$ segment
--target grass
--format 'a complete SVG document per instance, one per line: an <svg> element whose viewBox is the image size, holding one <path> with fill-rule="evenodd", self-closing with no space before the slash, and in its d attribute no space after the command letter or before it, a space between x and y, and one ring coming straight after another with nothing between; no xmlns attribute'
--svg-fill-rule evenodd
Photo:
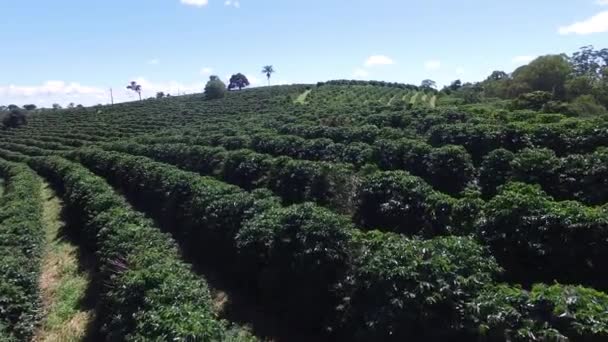
<svg viewBox="0 0 608 342"><path fill-rule="evenodd" d="M409 103L413 106L417 104L416 103L420 94L420 92L416 92L410 99Z"/></svg>
<svg viewBox="0 0 608 342"><path fill-rule="evenodd" d="M87 329L93 320L94 313L93 309L83 309L87 291L90 281L90 275L80 267L78 247L64 237L62 232L65 225L61 218L62 204L60 200L45 183L42 193L44 198L43 222L45 226L47 246L43 260L43 270L40 282L43 301L44 315L41 325L33 341L81 341L87 336Z"/></svg>
<svg viewBox="0 0 608 342"><path fill-rule="evenodd" d="M298 96L294 103L304 104L307 97L311 92L313 90L309 89L307 90Z"/></svg>

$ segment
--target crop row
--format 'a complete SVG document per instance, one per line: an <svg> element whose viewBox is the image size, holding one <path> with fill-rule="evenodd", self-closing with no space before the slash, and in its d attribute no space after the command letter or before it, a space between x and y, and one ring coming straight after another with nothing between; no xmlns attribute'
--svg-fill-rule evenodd
<svg viewBox="0 0 608 342"><path fill-rule="evenodd" d="M0 159L0 175L5 181L5 189L0 201L0 340L5 341L25 341L31 338L40 316L40 296L38 284L41 270L41 261L44 239L44 232L42 224L42 214L41 181L39 177L25 165L11 163Z"/></svg>
<svg viewBox="0 0 608 342"><path fill-rule="evenodd" d="M424 241L376 232L363 233L353 228L347 220L312 204L283 207L277 204L277 200L262 191L249 194L231 186L140 157L83 149L72 156L113 183L147 210L166 222L171 222L174 234L183 242L212 255L220 268L230 270L269 304L309 325L331 327L332 334L357 340L398 340L408 337L459 337L481 335L499 340L510 335L515 337L528 331L537 335L550 334L579 338L600 338L608 336L607 323L599 306L565 302L569 294L576 293L584 303L608 304L608 297L598 292L585 288L537 285L532 292L504 286L497 292L493 286L486 288L483 284L491 283L499 268L474 240L462 237L445 237ZM564 305L579 318L566 320L559 317ZM544 310L545 316L535 316L535 308ZM511 313L499 323L493 317L502 317L507 312ZM480 324L488 329L479 329Z"/></svg>
<svg viewBox="0 0 608 342"><path fill-rule="evenodd" d="M573 154L559 158L552 150L544 149L526 149L516 154L503 149L494 150L484 158L480 171L480 185L485 196L490 197L496 193L498 187L510 181L517 181L541 185L542 189L555 198L561 200L573 199L588 204L595 205L608 203L608 148L598 148L595 152L588 154Z"/></svg>
<svg viewBox="0 0 608 342"><path fill-rule="evenodd" d="M99 269L100 281L104 283L97 310L103 336L108 340L142 341L147 340L224 340L227 326L213 314L209 291L205 281L193 273L189 266L180 261L177 247L169 236L160 232L149 219L129 208L128 204L104 181L81 166L58 157L42 157L30 159L30 165L60 190L68 210L69 219L76 223L80 229L81 243L96 254Z"/></svg>
<svg viewBox="0 0 608 342"><path fill-rule="evenodd" d="M306 139L295 136L268 134L262 134L233 136L217 135L196 138L186 137L180 137L176 139L172 137L141 137L134 140L145 143L156 143L173 141L177 140L185 143L216 146L220 146L230 149L248 148L257 152L278 156L288 156L294 158L307 160L349 163L359 168L368 163L372 163L385 170L393 170L404 169L422 178L438 190L455 195L462 191L475 177L475 168L468 153L460 146L445 146L438 148L434 148L422 142L408 139L394 140L381 140L371 145L363 143L344 144L334 143L325 139Z"/></svg>

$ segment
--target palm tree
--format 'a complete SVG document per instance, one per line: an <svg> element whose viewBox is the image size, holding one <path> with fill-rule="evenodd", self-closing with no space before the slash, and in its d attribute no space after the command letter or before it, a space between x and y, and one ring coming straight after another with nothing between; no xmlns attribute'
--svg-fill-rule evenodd
<svg viewBox="0 0 608 342"><path fill-rule="evenodd" d="M142 86L138 84L134 81L131 81L130 86L129 84L126 88L133 91L138 93L140 102L141 100L141 96Z"/></svg>
<svg viewBox="0 0 608 342"><path fill-rule="evenodd" d="M266 74L268 80L268 84L270 87L270 78L273 73L275 73L275 71L272 65L266 65L268 66L264 66L262 72L264 74Z"/></svg>

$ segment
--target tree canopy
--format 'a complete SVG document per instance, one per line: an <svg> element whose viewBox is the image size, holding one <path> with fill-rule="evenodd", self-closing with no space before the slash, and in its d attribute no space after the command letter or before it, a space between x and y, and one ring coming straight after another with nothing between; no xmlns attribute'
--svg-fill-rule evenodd
<svg viewBox="0 0 608 342"><path fill-rule="evenodd" d="M206 99L215 99L224 98L226 90L226 85L220 80L218 76L212 75L206 85L204 90L204 94Z"/></svg>
<svg viewBox="0 0 608 342"><path fill-rule="evenodd" d="M238 73L231 76L228 87L228 90L231 90L237 88L240 90L250 85L250 83L246 76L241 73Z"/></svg>

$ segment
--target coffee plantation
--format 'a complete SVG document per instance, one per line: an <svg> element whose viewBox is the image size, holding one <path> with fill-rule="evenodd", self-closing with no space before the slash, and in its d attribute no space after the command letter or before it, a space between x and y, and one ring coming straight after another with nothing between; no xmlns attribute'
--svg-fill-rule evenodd
<svg viewBox="0 0 608 342"><path fill-rule="evenodd" d="M608 341L608 267L608 117L575 115L502 107L501 102L470 105L436 91L406 84L341 80L308 85L271 86L226 93L222 99L211 99L200 93L101 106L42 111L29 117L26 125L0 131L0 177L5 181L0 207L0 341L30 341L45 314L39 288L44 244L41 189L43 182L50 184L62 200L64 216L79 248L93 256L96 282L94 337L110 341L254 341L277 340L372 341ZM253 310L289 332L273 335L259 329L247 311ZM226 294L230 311L222 307L218 294Z"/></svg>

